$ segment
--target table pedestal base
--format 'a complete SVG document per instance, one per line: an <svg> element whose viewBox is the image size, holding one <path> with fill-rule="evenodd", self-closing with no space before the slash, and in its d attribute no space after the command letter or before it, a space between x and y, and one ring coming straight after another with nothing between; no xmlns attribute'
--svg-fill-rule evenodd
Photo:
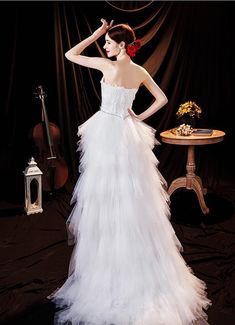
<svg viewBox="0 0 235 325"><path fill-rule="evenodd" d="M185 177L181 177L174 180L171 184L168 190L168 194L171 195L176 189L181 188L185 188L189 190L194 190L197 196L201 209L204 214L208 214L209 213L209 209L206 205L204 198L204 196L207 192L207 189L203 187L203 185L200 177L195 174L195 167L196 169L194 154L195 156L194 149L194 145L190 145L189 147L188 145L188 152L187 163L186 167L187 173Z"/></svg>

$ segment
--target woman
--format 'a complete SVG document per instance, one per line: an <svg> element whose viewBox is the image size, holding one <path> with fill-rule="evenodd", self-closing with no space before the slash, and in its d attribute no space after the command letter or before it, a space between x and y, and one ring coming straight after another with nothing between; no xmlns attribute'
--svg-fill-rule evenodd
<svg viewBox="0 0 235 325"><path fill-rule="evenodd" d="M158 161L152 151L156 143L155 130L143 121L164 106L167 102L167 98L145 69L130 60L140 46L132 29L124 24L113 26L102 19L102 26L91 35L68 51L65 55L67 59L83 66L100 70L104 76L101 81L102 99L100 110L78 128L80 139L78 148L81 152L80 167L81 174L76 184L71 202L77 202L67 222L68 230L74 241L74 248L70 263L68 278L61 288L50 296L57 307L62 308L55 314L55 324L92 325L173 325L207 324L205 310L211 303L206 296L205 283L194 276L192 270L187 266L180 253L181 246L169 221L168 196L164 188L164 180L157 168ZM155 98L153 104L137 116L132 109L132 104L140 85L144 85ZM84 57L81 52L105 33L105 48L108 58ZM116 57L115 61L110 60L111 57Z"/></svg>

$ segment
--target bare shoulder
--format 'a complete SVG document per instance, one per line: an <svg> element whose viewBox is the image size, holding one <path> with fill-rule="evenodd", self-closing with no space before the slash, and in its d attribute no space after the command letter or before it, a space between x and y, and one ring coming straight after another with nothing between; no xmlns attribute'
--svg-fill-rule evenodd
<svg viewBox="0 0 235 325"><path fill-rule="evenodd" d="M168 100L165 94L158 85L155 81L151 76L147 70L141 66L134 63L133 64L138 72L138 73L140 84L145 86L152 94L157 100L162 100L162 103L166 104Z"/></svg>
<svg viewBox="0 0 235 325"><path fill-rule="evenodd" d="M146 71L145 70L143 67L137 64L132 61L131 60L131 64L133 67L134 68L141 73L142 72Z"/></svg>
<svg viewBox="0 0 235 325"><path fill-rule="evenodd" d="M147 78L151 77L148 72L145 68L133 62L132 61L132 65L135 69L135 70L139 77L139 79L141 82L142 84Z"/></svg>

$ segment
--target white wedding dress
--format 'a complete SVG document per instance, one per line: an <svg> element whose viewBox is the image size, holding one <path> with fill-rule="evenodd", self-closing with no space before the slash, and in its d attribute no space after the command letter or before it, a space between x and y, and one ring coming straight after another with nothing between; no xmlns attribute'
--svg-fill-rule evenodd
<svg viewBox="0 0 235 325"><path fill-rule="evenodd" d="M181 247L169 220L169 198L165 189L164 180L157 168L158 161L152 150L157 143L155 136L155 129L128 114L128 108L132 106L137 90L107 84L101 79L102 101L100 109L78 128L79 141L78 148L81 153L79 169L81 173L73 192L72 202L76 203L67 221L67 228L75 243L70 262L68 278L65 283L49 297L60 309L55 313L54 324L91 325L175 325L208 324L205 311L211 303L207 297L205 283L196 277L186 264L180 253Z"/></svg>

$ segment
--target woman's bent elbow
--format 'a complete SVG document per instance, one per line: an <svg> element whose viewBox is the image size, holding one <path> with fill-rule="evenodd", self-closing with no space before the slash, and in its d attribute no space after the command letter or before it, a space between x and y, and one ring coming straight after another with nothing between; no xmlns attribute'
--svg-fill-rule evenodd
<svg viewBox="0 0 235 325"><path fill-rule="evenodd" d="M163 106L167 104L168 102L168 98L165 96L164 95L163 102Z"/></svg>

